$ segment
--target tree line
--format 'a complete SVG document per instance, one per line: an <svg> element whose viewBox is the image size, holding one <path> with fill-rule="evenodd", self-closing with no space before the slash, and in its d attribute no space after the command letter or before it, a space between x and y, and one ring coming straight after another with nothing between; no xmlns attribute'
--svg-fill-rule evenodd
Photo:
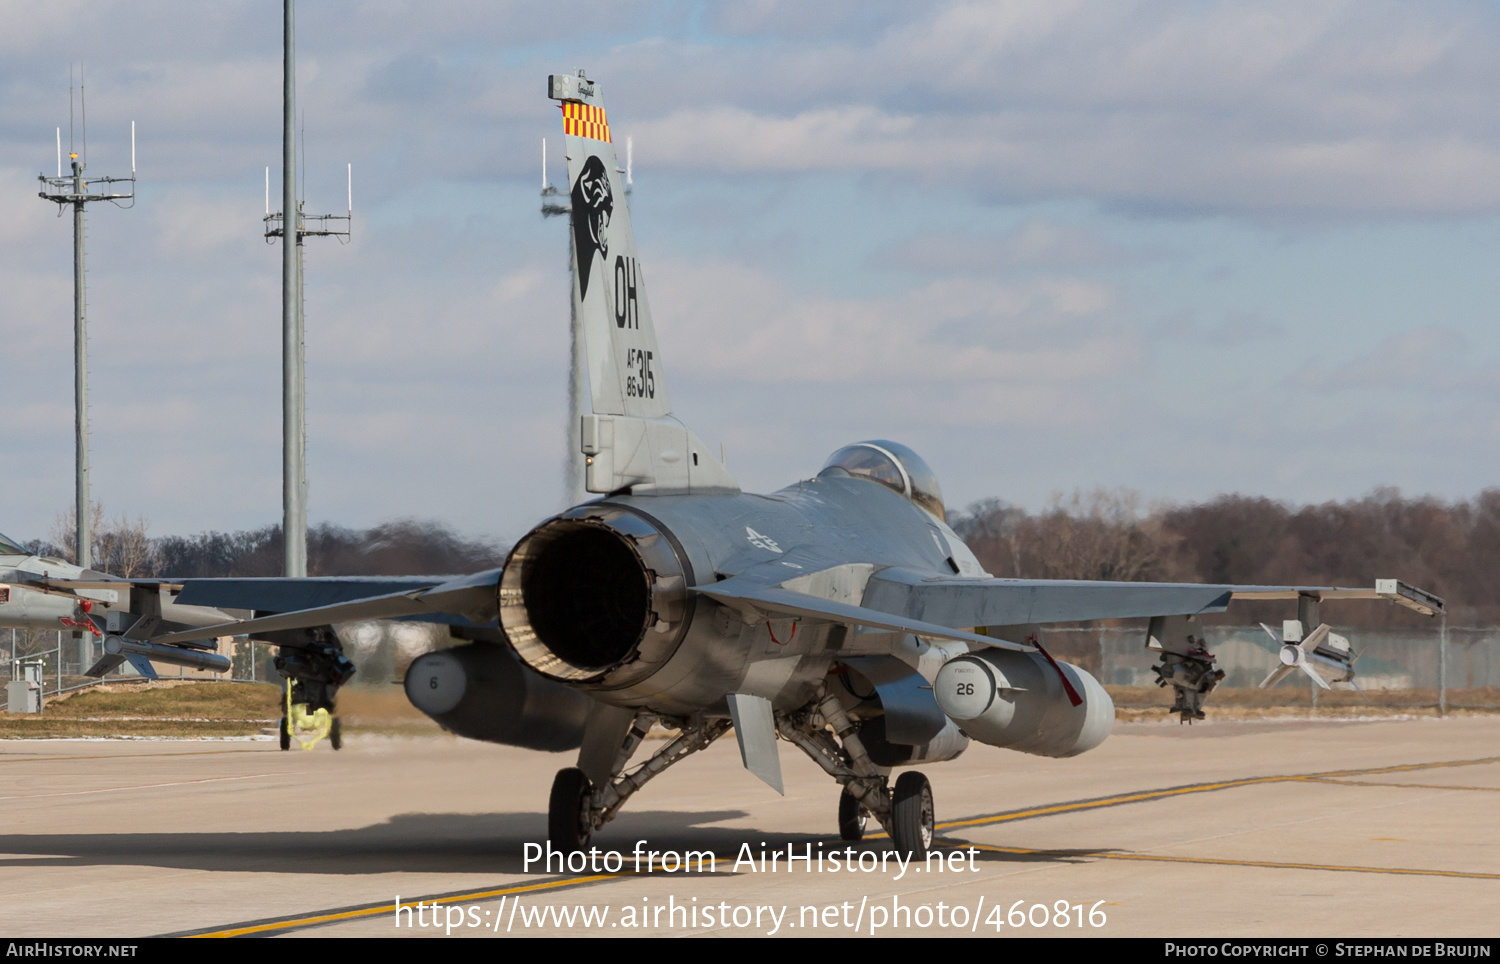
<svg viewBox="0 0 1500 964"><path fill-rule="evenodd" d="M1455 625L1500 625L1500 489L1487 490L1472 499L1448 502L1428 497L1404 498L1395 489L1379 489L1361 499L1297 506L1261 497L1226 495L1193 505L1148 505L1130 490L1102 490L1055 497L1049 508L1035 512L992 499L950 515L950 522L992 574L1005 577L1368 587L1378 578L1397 578L1444 597ZM281 527L148 538L144 520L107 520L94 511L94 567L120 575L189 577L274 576L282 574ZM309 529L309 573L313 575L454 574L502 566L508 547L462 536L438 523L403 520L359 530L324 523ZM1340 623L1429 625L1425 620L1385 604L1344 604L1339 611ZM71 559L71 534L61 518L51 541L37 540L32 550ZM1281 620L1286 606L1236 607L1235 619Z"/></svg>
<svg viewBox="0 0 1500 964"><path fill-rule="evenodd" d="M233 532L206 531L192 536L148 537L145 520L105 520L96 507L92 532L94 569L128 577L269 577L283 574L283 538L279 524ZM461 574L502 566L508 548L483 540L465 539L439 523L401 520L359 530L323 523L308 528L308 575L424 575ZM73 560L73 536L66 519L53 526L52 539L32 541L27 548L38 554Z"/></svg>
<svg viewBox="0 0 1500 964"><path fill-rule="evenodd" d="M1500 619L1500 489L1486 490L1473 499L1448 502L1428 497L1404 498L1395 489L1379 489L1361 499L1296 506L1261 497L1223 495L1201 504L1143 507L1139 496L1123 489L1057 497L1049 509L1035 513L995 500L977 503L951 521L991 574L1010 577L1223 583L1247 585L1308 585L1372 587L1376 578L1397 578L1445 598L1454 625L1495 625ZM1340 623L1431 625L1422 617L1383 603L1341 603L1338 616ZM1283 619L1285 605L1237 606L1233 621Z"/></svg>

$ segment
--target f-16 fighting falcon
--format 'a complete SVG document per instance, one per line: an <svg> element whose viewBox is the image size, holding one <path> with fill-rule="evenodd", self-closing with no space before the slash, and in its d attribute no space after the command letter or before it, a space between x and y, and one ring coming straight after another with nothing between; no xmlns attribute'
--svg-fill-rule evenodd
<svg viewBox="0 0 1500 964"><path fill-rule="evenodd" d="M412 618L446 623L463 644L430 653L412 663L404 682L410 700L444 727L466 737L546 750L578 748L577 763L556 775L548 803L550 842L566 850L581 849L648 781L733 730L746 769L780 792L779 739L799 747L842 788L837 810L841 835L855 841L873 816L899 851L924 853L933 841L935 803L928 779L911 766L954 760L972 740L1029 753L1066 758L1094 748L1111 733L1112 699L1088 672L1048 655L1041 625L1114 618L1147 618L1147 643L1184 719L1201 718L1203 698L1222 676L1201 644L1200 616L1224 611L1233 599L1294 600L1298 619L1288 621L1289 664L1349 676L1350 651L1323 647L1322 600L1383 598L1429 615L1442 611L1442 600L1395 580L1378 580L1373 589L1058 581L991 578L948 524L937 478L912 448L884 439L857 442L835 451L816 475L767 496L742 493L727 468L673 412L600 84L580 73L550 77L548 95L561 106L571 195L574 307L585 333L592 406L580 424L586 488L599 497L540 523L515 545L501 569L457 577L184 580L182 603L255 610L243 623L153 635L156 647L186 646L206 634L246 634L281 646L283 670L311 701L327 704L351 670L331 626L355 619ZM654 724L676 733L642 761L631 761ZM55 592L118 584L43 580Z"/></svg>

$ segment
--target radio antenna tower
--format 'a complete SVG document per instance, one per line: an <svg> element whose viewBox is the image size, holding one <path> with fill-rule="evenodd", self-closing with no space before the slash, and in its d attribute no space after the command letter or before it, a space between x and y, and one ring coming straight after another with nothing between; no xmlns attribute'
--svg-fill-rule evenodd
<svg viewBox="0 0 1500 964"><path fill-rule="evenodd" d="M307 508L305 393L305 351L303 305L303 241L308 236L336 236L345 244L352 232L352 163L348 168L348 207L345 215L306 215L297 194L294 0L284 0L284 79L282 208L273 214L269 204L269 167L266 174L265 238L283 238L282 280L283 388L283 514L284 576L307 576ZM293 243L287 244L287 212L291 212Z"/></svg>
<svg viewBox="0 0 1500 964"><path fill-rule="evenodd" d="M565 455L564 476L567 506L579 504L586 499L580 446L581 418L591 406L587 382L587 358L585 336L579 325L570 290L570 352L567 448ZM542 144L542 169L541 212L544 218L571 215L571 198L549 184L547 169L547 145L544 137ZM625 193L628 199L632 192L632 172L633 138L626 137ZM568 239L570 280L577 273L572 239Z"/></svg>
<svg viewBox="0 0 1500 964"><path fill-rule="evenodd" d="M109 201L127 209L134 206L136 174L135 153L135 124L131 124L131 177L104 177L86 178L86 110L82 77L80 71L79 98L83 147L82 155L74 149L72 119L72 87L70 83L70 174L64 175L59 127L57 131L57 173L55 177L38 175L42 186L39 196L58 205L58 217L67 205L73 208L74 250L75 432L75 544L76 564L86 569L92 566L88 433L86 306L84 208L90 202ZM118 183L131 185L127 193L119 193L110 186Z"/></svg>

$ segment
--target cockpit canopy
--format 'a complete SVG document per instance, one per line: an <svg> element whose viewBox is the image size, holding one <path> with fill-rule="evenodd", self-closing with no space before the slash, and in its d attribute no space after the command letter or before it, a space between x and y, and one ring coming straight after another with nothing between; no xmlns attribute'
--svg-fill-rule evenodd
<svg viewBox="0 0 1500 964"><path fill-rule="evenodd" d="M906 446L886 440L872 440L853 444L837 450L826 462L819 476L841 472L848 475L872 479L905 496L936 517L945 520L945 507L936 476L922 458Z"/></svg>
<svg viewBox="0 0 1500 964"><path fill-rule="evenodd" d="M0 533L0 555L31 555L28 551L17 542Z"/></svg>

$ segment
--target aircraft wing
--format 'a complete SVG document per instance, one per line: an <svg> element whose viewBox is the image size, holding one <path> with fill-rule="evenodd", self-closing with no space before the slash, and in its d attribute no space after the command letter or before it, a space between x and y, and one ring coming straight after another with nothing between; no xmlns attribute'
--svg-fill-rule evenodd
<svg viewBox="0 0 1500 964"><path fill-rule="evenodd" d="M908 569L890 568L874 573L867 586L862 605L873 609L949 626L995 626L1224 612L1231 600L1295 599L1307 595L1322 599L1385 599L1429 616L1443 612L1443 599L1395 580L1377 580L1374 590L1312 586L1257 586L947 577Z"/></svg>
<svg viewBox="0 0 1500 964"><path fill-rule="evenodd" d="M1429 615L1443 611L1442 599L1395 580L1378 580L1374 589L1303 586L1256 586L956 577L900 567L874 569L858 594L839 599L797 590L810 584L808 577L833 561L811 549L795 548L778 560L754 566L727 580L695 587L695 591L752 616L791 616L1026 651L1033 648L972 633L971 628L1072 622L1102 619L1183 616L1223 612L1232 600L1296 599L1307 594L1322 599L1385 599ZM800 575L788 579L788 566Z"/></svg>
<svg viewBox="0 0 1500 964"><path fill-rule="evenodd" d="M174 592L176 605L220 609L244 609L274 614L246 620L222 621L152 637L153 643L174 644L227 635L248 635L358 620L421 617L438 621L487 622L495 619L498 611L497 591L500 569L463 576L333 577L278 578L127 579L112 577L85 579L59 579L36 577L26 582L38 590L68 595L89 589L154 589Z"/></svg>
<svg viewBox="0 0 1500 964"><path fill-rule="evenodd" d="M275 609L300 600L334 599L326 604L155 637L153 642L172 644L218 635L252 635L356 620L456 616L479 624L497 618L499 568L465 576L451 577L434 585L431 578L413 578L414 585L372 596L371 589L386 583L403 584L403 578L351 578L347 583L336 579L184 580L183 597L195 590L192 600L201 605L208 599L219 599L217 605L232 608ZM321 586L300 585L317 581Z"/></svg>

